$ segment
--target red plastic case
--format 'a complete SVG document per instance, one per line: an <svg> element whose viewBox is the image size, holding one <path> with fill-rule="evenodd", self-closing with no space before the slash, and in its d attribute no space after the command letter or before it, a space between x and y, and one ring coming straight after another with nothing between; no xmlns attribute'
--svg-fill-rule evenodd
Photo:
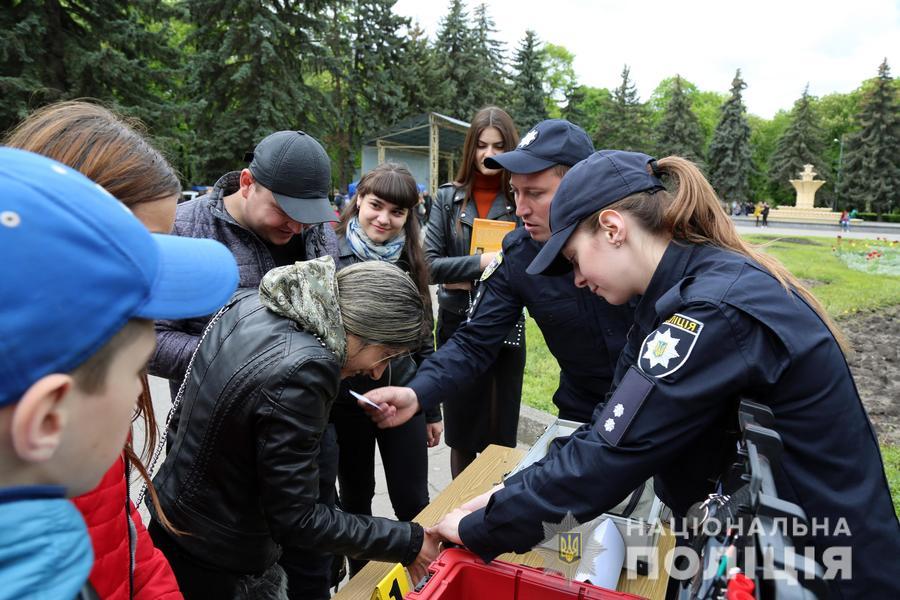
<svg viewBox="0 0 900 600"><path fill-rule="evenodd" d="M589 584L573 581L529 567L496 560L487 565L471 552L461 549L452 548L443 551L428 569L433 574L421 590L410 592L405 596L406 600L465 600L485 598L491 600L567 600L571 599L598 600L646 600L639 596L600 588Z"/></svg>

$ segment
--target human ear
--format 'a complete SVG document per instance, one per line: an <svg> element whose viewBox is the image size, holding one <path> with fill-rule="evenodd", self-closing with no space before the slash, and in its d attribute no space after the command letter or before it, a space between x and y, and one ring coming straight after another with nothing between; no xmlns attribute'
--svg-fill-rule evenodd
<svg viewBox="0 0 900 600"><path fill-rule="evenodd" d="M622 215L614 210L603 210L598 217L604 237L608 242L613 244L618 248L625 241L627 233L626 222Z"/></svg>
<svg viewBox="0 0 900 600"><path fill-rule="evenodd" d="M251 171L246 168L241 171L239 178L240 192L245 199L248 196L250 187L254 182L254 180Z"/></svg>
<svg viewBox="0 0 900 600"><path fill-rule="evenodd" d="M59 447L68 416L63 401L74 385L72 376L63 374L51 374L43 377L29 387L16 405L12 417L11 437L13 448L20 459L26 462L39 463L49 460Z"/></svg>

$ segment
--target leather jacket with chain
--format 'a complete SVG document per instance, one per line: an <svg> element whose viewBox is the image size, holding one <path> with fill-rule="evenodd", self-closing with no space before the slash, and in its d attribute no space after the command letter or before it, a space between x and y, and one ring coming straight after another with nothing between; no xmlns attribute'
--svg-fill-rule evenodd
<svg viewBox="0 0 900 600"><path fill-rule="evenodd" d="M307 548L364 559L412 562L421 548L424 530L417 524L349 514L317 503L319 475L317 463L318 445L340 382L340 365L334 353L326 348L317 336L302 329L296 322L265 309L255 291L238 293L198 347L180 408L180 420L173 446L154 482L165 514L176 528L190 532L171 540L200 563L240 573L261 573L278 560L282 547Z"/></svg>

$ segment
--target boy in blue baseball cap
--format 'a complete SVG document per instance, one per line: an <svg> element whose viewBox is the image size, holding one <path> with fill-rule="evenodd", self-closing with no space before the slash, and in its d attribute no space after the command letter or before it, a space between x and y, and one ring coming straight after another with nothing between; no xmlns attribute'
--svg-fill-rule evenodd
<svg viewBox="0 0 900 600"><path fill-rule="evenodd" d="M189 317L213 312L229 298L237 284L237 266L229 250L217 242L151 234L121 203L81 174L50 159L20 150L0 148L0 178L5 192L0 200L0 459L0 591L0 598L32 597L39 590L44 597L72 598L81 590L93 562L90 540L79 512L66 498L91 490L123 449L141 386L140 376L155 345L152 319Z"/></svg>

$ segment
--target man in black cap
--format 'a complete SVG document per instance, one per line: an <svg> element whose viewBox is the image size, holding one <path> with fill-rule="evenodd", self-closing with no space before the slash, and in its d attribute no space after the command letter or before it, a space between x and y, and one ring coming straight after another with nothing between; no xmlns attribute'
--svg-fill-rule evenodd
<svg viewBox="0 0 900 600"><path fill-rule="evenodd" d="M219 178L210 193L180 204L177 208L173 234L188 237L214 239L226 245L233 253L238 263L241 288L257 288L264 274L275 267L327 255L338 258L337 239L329 222L336 221L337 217L328 200L328 190L332 187L330 159L318 141L302 131L278 131L266 137L244 159L250 161L248 168L227 173ZM192 356L210 319L211 315L194 319L156 322L157 347L148 368L150 374L169 379L173 402L176 397ZM322 589L323 581L330 578L331 557L307 552L303 557L283 562L293 591L308 585L311 598ZM333 426L323 433L319 461L320 483L319 502L334 505L334 483L337 467L337 446ZM179 415L177 411L169 425L168 440L174 439ZM303 565L301 573L294 565Z"/></svg>
<svg viewBox="0 0 900 600"><path fill-rule="evenodd" d="M592 411L608 392L617 360L632 321L632 312L629 306L615 307L585 289L575 288L570 277L531 276L525 270L550 236L549 207L560 181L569 168L595 151L589 136L579 127L565 120L553 119L541 122L525 135L515 150L486 159L485 164L491 168L504 168L511 172L510 183L516 195L516 213L524 222L524 227L512 231L504 238L501 252L485 270L477 288L467 322L436 352L423 363L408 387L379 388L366 394L373 400L390 403L398 408L398 425L409 418L420 408L430 408L465 392L467 382L472 381L491 364L525 306L541 329L548 347L561 367L559 386L553 397L561 418L589 422Z"/></svg>
<svg viewBox="0 0 900 600"><path fill-rule="evenodd" d="M274 267L326 255L337 257L337 241L329 222L338 220L327 198L331 183L330 158L317 140L301 131L278 131L264 138L246 158L250 167L222 175L209 194L179 204L173 234L187 237L215 239L228 246L236 258L240 269L240 287L257 287L263 275ZM195 319L157 322L157 348L150 365L150 373L170 380L174 397L207 322L210 316Z"/></svg>

